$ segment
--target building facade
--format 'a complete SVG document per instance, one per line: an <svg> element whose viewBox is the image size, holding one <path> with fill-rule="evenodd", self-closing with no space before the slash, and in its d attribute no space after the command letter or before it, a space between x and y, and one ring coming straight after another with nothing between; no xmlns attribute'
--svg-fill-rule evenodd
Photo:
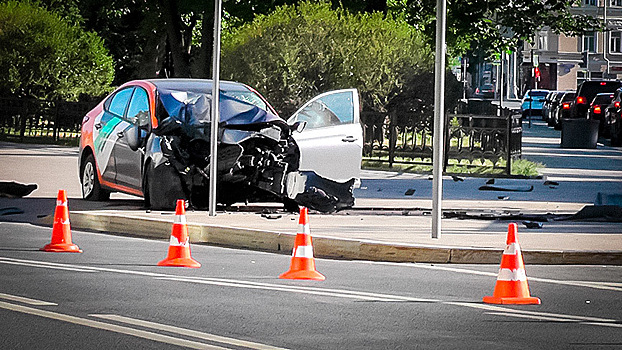
<svg viewBox="0 0 622 350"><path fill-rule="evenodd" d="M570 37L562 34L558 35L546 28L535 34L533 44L525 43L522 50L521 79L519 90L521 95L530 88L541 88L553 90L575 90L580 83L589 79L622 79L622 0L583 0L581 6L573 7L572 12L584 14L600 19L606 28L603 32L593 31L577 37ZM535 67L538 68L540 77L536 78Z"/></svg>

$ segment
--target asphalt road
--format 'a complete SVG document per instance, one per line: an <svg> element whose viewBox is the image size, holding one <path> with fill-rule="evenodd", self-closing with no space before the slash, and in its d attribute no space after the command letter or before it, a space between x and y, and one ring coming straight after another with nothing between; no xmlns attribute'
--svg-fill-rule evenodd
<svg viewBox="0 0 622 350"><path fill-rule="evenodd" d="M81 254L44 253L37 250L50 241L51 229L20 223L0 222L0 349L7 349L131 349L199 348L213 346L237 349L278 347L296 349L377 349L447 348L604 349L622 348L622 266L526 266L532 295L542 298L542 305L502 306L483 304L481 298L492 293L499 265L459 265L402 264L316 260L317 269L328 278L322 282L278 280L277 276L289 268L289 256L198 245L192 245L192 256L204 265L200 269L166 268L155 265L166 256L168 242L73 231L73 241L85 252Z"/></svg>

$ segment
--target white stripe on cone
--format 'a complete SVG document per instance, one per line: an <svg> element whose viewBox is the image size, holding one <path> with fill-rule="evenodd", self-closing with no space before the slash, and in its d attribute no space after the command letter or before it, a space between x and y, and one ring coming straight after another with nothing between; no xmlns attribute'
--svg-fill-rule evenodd
<svg viewBox="0 0 622 350"><path fill-rule="evenodd" d="M310 229L308 224L299 224L298 234L299 233L310 235Z"/></svg>
<svg viewBox="0 0 622 350"><path fill-rule="evenodd" d="M512 244L508 244L505 249L503 255L516 255L520 253L520 245L517 243L510 243Z"/></svg>
<svg viewBox="0 0 622 350"><path fill-rule="evenodd" d="M294 258L295 257L302 258L313 258L313 247L311 246L298 246L293 253Z"/></svg>
<svg viewBox="0 0 622 350"><path fill-rule="evenodd" d="M517 269L513 270L505 268L500 268L498 276L497 281L526 281L527 279L526 274L524 269Z"/></svg>
<svg viewBox="0 0 622 350"><path fill-rule="evenodd" d="M176 224L186 224L186 219L185 215L175 215L174 222Z"/></svg>
<svg viewBox="0 0 622 350"><path fill-rule="evenodd" d="M170 246L174 246L189 247L189 239L188 239L184 242L180 242L178 238L172 235L170 237Z"/></svg>
<svg viewBox="0 0 622 350"><path fill-rule="evenodd" d="M57 206L67 206L67 202L65 201L57 200L56 203Z"/></svg>

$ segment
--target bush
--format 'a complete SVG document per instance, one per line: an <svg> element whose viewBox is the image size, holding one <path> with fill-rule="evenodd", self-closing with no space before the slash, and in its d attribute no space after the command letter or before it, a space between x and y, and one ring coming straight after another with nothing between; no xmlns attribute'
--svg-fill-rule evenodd
<svg viewBox="0 0 622 350"><path fill-rule="evenodd" d="M110 84L114 76L113 62L101 40L96 34L82 30L79 26L71 25L56 15L29 1L9 1L0 4L0 72L0 94L21 97L32 97L42 99L60 99L77 100L81 94L99 96L110 90Z"/></svg>
<svg viewBox="0 0 622 350"><path fill-rule="evenodd" d="M281 114L287 116L294 112L302 103L321 92L341 88L357 88L362 96L363 109L368 111L385 112L390 101L405 90L407 82L418 81L417 76L431 73L433 69L433 53L425 42L421 33L401 19L377 13L351 14L342 9L332 10L329 3L302 2L294 6L281 6L272 14L256 17L253 22L223 34L222 77L250 84L262 92ZM433 79L425 89L433 89Z"/></svg>

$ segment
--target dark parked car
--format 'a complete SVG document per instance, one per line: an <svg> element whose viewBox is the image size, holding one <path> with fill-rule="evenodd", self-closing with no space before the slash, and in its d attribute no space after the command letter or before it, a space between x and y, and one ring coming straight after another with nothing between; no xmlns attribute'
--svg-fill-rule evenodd
<svg viewBox="0 0 622 350"><path fill-rule="evenodd" d="M556 97L560 92L558 91L550 91L544 100L542 111L542 117L543 121L548 121L551 116L551 115L555 108L554 102Z"/></svg>
<svg viewBox="0 0 622 350"><path fill-rule="evenodd" d="M592 101L588 110L588 119L600 120L599 127L599 135L604 135L605 126L607 123L605 119L605 112L607 108L611 103L614 97L614 93L600 93L595 96L594 101Z"/></svg>
<svg viewBox="0 0 622 350"><path fill-rule="evenodd" d="M494 98L495 92L495 88L493 84L485 84L475 89L477 90L475 92L476 97L487 98Z"/></svg>
<svg viewBox="0 0 622 350"><path fill-rule="evenodd" d="M576 93L573 91L566 91L558 95L560 100L557 103L557 104L551 120L549 120L549 125L553 126L557 130L561 130L561 120L564 118L569 118L572 101L574 100Z"/></svg>
<svg viewBox="0 0 622 350"><path fill-rule="evenodd" d="M622 86L621 81L607 80L592 80L588 81L585 81L578 87L575 99L571 105L570 118L586 118L589 106L589 105L596 95L600 93L613 93Z"/></svg>
<svg viewBox="0 0 622 350"><path fill-rule="evenodd" d="M243 84L232 82L222 82L220 92L220 121L218 125L217 202L226 205L238 202L283 202L289 210L295 210L298 204L322 211L328 212L350 207L355 203L352 192L359 179L362 147L362 130L359 120L359 98L356 89L339 90L325 93L306 103L287 121L279 117L267 101L255 90ZM186 199L194 207L207 207L209 194L210 152L212 81L193 79L154 79L132 81L121 86L84 117L80 144L79 169L84 199L105 201L111 192L122 192L144 197L146 206L157 209L172 209L177 199Z"/></svg>
<svg viewBox="0 0 622 350"><path fill-rule="evenodd" d="M609 136L611 139L611 146L622 146L622 87L614 92L614 97L611 103L607 108L605 114L605 124L603 132L605 136Z"/></svg>

